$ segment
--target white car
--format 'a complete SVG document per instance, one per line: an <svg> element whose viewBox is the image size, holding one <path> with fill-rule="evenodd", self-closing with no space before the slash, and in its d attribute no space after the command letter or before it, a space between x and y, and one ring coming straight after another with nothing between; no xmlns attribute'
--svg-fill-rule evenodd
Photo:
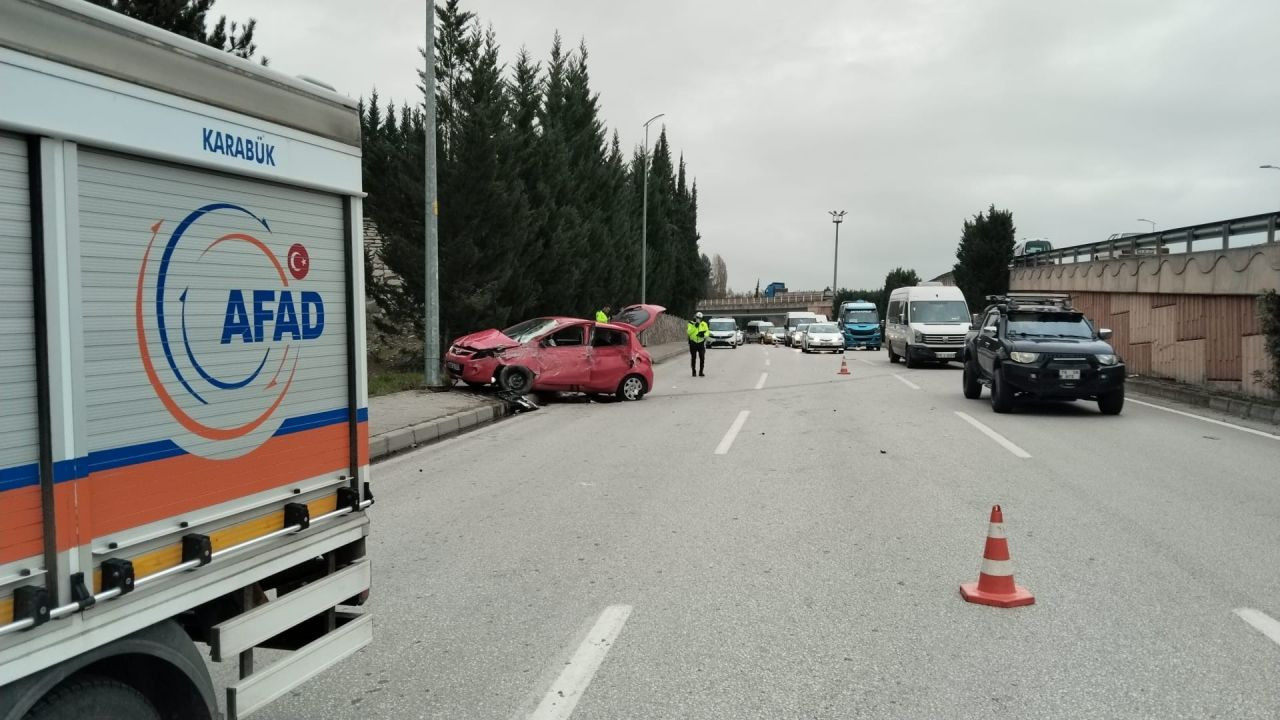
<svg viewBox="0 0 1280 720"><path fill-rule="evenodd" d="M800 324L792 331L789 337L789 346L793 348L801 348L809 324Z"/></svg>
<svg viewBox="0 0 1280 720"><path fill-rule="evenodd" d="M818 323L807 326L802 340L801 350L805 353L821 351L825 350L840 353L844 353L844 338L839 328L834 323Z"/></svg>
<svg viewBox="0 0 1280 720"><path fill-rule="evenodd" d="M708 322L709 333L706 343L708 349L718 346L725 346L735 349L739 346L739 330L735 320L731 318L711 318Z"/></svg>

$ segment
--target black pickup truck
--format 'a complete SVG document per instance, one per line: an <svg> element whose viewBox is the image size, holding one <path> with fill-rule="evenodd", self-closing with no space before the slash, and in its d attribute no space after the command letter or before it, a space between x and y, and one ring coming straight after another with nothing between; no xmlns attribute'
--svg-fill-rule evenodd
<svg viewBox="0 0 1280 720"><path fill-rule="evenodd" d="M963 392L966 398L979 399L984 385L989 387L992 409L998 413L1010 412L1019 398L1064 400L1095 399L1102 414L1115 415L1123 411L1126 370L1122 359L1106 341L1112 336L1109 329L1095 330L1081 312L1072 307L1068 296L1051 294L1011 294L1003 296L988 296L989 306L974 319L973 328L967 335L963 352Z"/></svg>

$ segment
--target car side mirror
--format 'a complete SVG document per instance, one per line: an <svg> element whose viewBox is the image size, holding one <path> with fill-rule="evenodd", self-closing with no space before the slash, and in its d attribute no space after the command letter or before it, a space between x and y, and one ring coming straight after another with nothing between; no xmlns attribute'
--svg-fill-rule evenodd
<svg viewBox="0 0 1280 720"><path fill-rule="evenodd" d="M1113 329L1103 328L1098 331L1098 336L1100 340L1106 341L1111 339L1113 335Z"/></svg>
<svg viewBox="0 0 1280 720"><path fill-rule="evenodd" d="M987 335L993 336L997 334L998 330L997 326L987 326L982 328L982 334Z"/></svg>

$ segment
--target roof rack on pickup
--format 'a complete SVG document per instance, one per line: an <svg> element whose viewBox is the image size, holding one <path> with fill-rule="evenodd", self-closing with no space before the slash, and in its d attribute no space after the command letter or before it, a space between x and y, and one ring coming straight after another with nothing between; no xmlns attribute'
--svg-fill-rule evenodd
<svg viewBox="0 0 1280 720"><path fill-rule="evenodd" d="M1076 309L1071 305L1069 293L1015 293L1011 292L1003 295L989 295L985 298L989 303L1001 306L1004 309L1022 309L1030 307L1052 307L1070 311Z"/></svg>

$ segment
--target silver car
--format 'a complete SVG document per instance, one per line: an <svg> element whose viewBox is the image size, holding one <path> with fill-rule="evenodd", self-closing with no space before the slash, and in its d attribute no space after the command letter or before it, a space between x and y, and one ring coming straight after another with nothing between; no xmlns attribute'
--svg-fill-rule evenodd
<svg viewBox="0 0 1280 720"><path fill-rule="evenodd" d="M821 351L828 351L840 353L844 353L844 338L839 328L834 323L819 323L807 325L801 346L802 352L807 353Z"/></svg>

